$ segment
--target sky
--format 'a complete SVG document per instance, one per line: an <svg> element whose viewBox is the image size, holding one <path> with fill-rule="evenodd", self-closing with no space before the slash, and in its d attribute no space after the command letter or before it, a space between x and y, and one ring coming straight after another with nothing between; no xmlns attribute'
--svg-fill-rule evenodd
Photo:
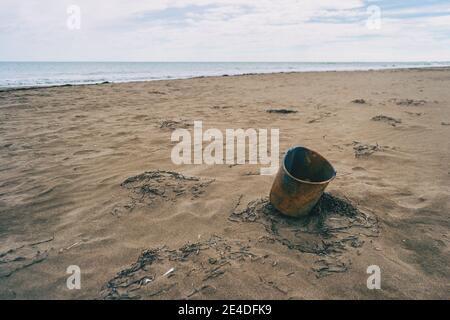
<svg viewBox="0 0 450 320"><path fill-rule="evenodd" d="M349 62L358 61L450 61L450 0L208 0L1 0L0 11L0 61L280 61Z"/></svg>

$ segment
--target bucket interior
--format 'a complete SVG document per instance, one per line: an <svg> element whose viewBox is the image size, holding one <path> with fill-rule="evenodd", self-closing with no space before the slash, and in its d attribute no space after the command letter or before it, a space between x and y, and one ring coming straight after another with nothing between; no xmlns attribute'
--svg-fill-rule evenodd
<svg viewBox="0 0 450 320"><path fill-rule="evenodd" d="M285 167L289 174L299 180L318 183L327 181L334 177L336 173L334 169L329 162L318 153L302 147L296 147L289 150L286 154L284 162Z"/></svg>

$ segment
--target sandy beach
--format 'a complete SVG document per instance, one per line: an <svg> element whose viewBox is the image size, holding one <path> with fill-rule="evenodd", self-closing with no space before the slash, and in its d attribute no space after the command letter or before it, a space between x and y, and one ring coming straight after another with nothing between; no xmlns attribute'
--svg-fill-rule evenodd
<svg viewBox="0 0 450 320"><path fill-rule="evenodd" d="M195 79L103 84L0 91L0 298L7 299L401 299L450 299L449 211L450 201L450 68L372 71L292 73L195 78ZM260 165L175 165L171 159L171 134L176 127L192 130L194 121L203 121L203 128L215 128L224 131L228 128L278 128L280 132L280 158L289 147L300 145L316 150L330 161L338 172L336 179L329 184L323 204L326 213L307 219L287 219L274 212L267 199L274 177L259 175ZM381 290L368 290L366 269L373 264L381 268ZM80 266L81 290L68 290L66 269L72 265ZM282 109L292 113L267 112Z"/></svg>

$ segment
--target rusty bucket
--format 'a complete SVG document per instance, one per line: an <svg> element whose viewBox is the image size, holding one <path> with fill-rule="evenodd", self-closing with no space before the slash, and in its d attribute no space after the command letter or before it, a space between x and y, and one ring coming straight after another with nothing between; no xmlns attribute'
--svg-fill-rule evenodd
<svg viewBox="0 0 450 320"><path fill-rule="evenodd" d="M273 206L282 213L289 216L296 217L304 216L308 214L316 204L322 195L329 182L335 178L336 172L332 165L322 156L316 152L300 146L291 148L287 151L273 184L270 194L270 201Z"/></svg>

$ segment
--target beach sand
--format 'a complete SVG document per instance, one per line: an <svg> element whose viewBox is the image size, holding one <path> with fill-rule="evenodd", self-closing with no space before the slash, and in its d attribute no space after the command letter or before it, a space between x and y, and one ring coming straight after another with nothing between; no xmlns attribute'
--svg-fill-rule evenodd
<svg viewBox="0 0 450 320"><path fill-rule="evenodd" d="M0 91L0 297L7 299L242 299L450 299L449 211L450 207L450 69L436 69L274 74L44 88ZM203 129L280 128L280 155L293 145L302 145L319 152L333 164L339 174L328 187L324 205L328 210L318 218L294 220L281 218L268 204L267 199L274 176L259 176L259 165L174 165L171 160L171 134L174 127L192 130L193 120L203 121ZM73 264L80 267L82 289L68 290L66 269ZM378 265L381 271L381 290L368 290L367 285L367 267ZM285 109L298 111L290 114L267 113L268 109Z"/></svg>

